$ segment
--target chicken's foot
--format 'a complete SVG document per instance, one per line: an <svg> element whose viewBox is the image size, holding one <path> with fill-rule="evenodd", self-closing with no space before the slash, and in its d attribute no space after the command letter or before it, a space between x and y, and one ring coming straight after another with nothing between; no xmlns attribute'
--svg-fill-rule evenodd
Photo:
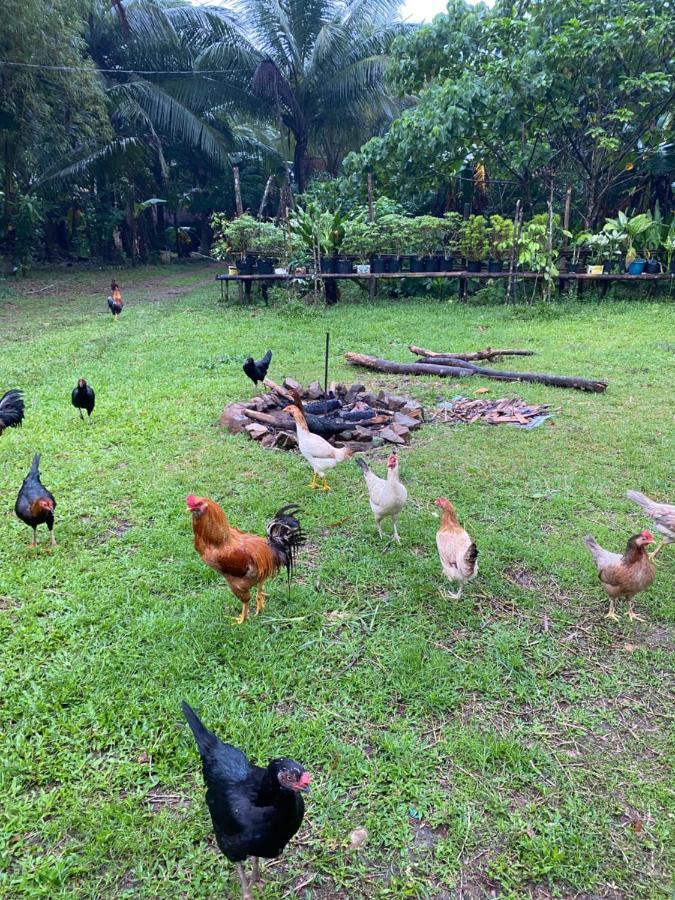
<svg viewBox="0 0 675 900"><path fill-rule="evenodd" d="M313 490L318 488L317 477L318 477L316 472L314 472L312 476L312 480L310 483L309 487Z"/></svg>
<svg viewBox="0 0 675 900"><path fill-rule="evenodd" d="M463 590L463 585L460 584L459 590L455 593L452 592L446 589L439 589L439 592L444 599L459 600L461 597Z"/></svg>
<svg viewBox="0 0 675 900"><path fill-rule="evenodd" d="M32 549L37 548L37 532L36 528L33 528L33 539L31 543L29 544L29 548Z"/></svg>
<svg viewBox="0 0 675 900"><path fill-rule="evenodd" d="M249 602L243 602L242 607L242 611L239 617L234 618L234 624L240 625L248 618Z"/></svg>
<svg viewBox="0 0 675 900"><path fill-rule="evenodd" d="M79 409L79 413L81 421L82 420L84 420L84 417L81 409Z"/></svg>
<svg viewBox="0 0 675 900"><path fill-rule="evenodd" d="M615 611L614 604L614 600L610 598L609 610L604 618L619 622L619 618Z"/></svg>
<svg viewBox="0 0 675 900"><path fill-rule="evenodd" d="M650 560L653 560L660 551L668 542L664 539L657 547L655 550L648 554Z"/></svg>
<svg viewBox="0 0 675 900"><path fill-rule="evenodd" d="M397 530L397 523L396 519L392 519L393 523L393 536L395 541L399 544L401 543L400 537Z"/></svg>
<svg viewBox="0 0 675 900"><path fill-rule="evenodd" d="M256 605L255 614L256 616L265 609L265 596L264 591L261 586L259 586L256 595Z"/></svg>
<svg viewBox="0 0 675 900"><path fill-rule="evenodd" d="M236 866L237 873L239 877L242 890L242 896L243 900L252 900L252 895L245 871L242 863L237 863Z"/></svg>
<svg viewBox="0 0 675 900"><path fill-rule="evenodd" d="M322 476L323 480L322 490L325 492L330 491L330 488L327 482L326 475Z"/></svg>
<svg viewBox="0 0 675 900"><path fill-rule="evenodd" d="M629 601L629 609L626 614L628 618L632 621L638 621L643 622L646 620L634 611L632 601Z"/></svg>
<svg viewBox="0 0 675 900"><path fill-rule="evenodd" d="M50 533L51 546L53 547L57 546L53 530Z"/></svg>

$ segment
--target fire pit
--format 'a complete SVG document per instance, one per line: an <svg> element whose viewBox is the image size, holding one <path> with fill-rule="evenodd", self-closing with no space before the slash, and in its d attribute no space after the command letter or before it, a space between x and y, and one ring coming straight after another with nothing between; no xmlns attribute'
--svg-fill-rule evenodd
<svg viewBox="0 0 675 900"><path fill-rule="evenodd" d="M279 386L267 378L264 383L268 392L244 402L231 403L224 409L219 423L233 434L244 432L267 448L291 449L297 446L294 421L283 409L290 404L302 406L310 431L319 434L336 446L348 446L355 451L363 452L387 442L396 445L407 445L411 439L411 432L420 427L424 420L424 409L418 401L410 397L392 394L382 390L377 394L369 392L363 384L346 385L332 382L326 396L319 382L313 382L305 388L289 377Z"/></svg>

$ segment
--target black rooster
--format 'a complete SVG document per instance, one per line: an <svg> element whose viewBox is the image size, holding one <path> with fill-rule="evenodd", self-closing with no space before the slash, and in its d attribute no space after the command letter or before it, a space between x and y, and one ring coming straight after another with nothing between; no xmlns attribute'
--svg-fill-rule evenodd
<svg viewBox="0 0 675 900"><path fill-rule="evenodd" d="M80 378L76 387L72 390L71 401L73 406L79 410L80 419L84 419L82 411L84 408L87 412L89 418L95 406L95 391L89 386L85 380Z"/></svg>
<svg viewBox="0 0 675 900"><path fill-rule="evenodd" d="M24 404L21 390L14 389L6 392L0 400L0 436L6 428L15 427L20 427L24 417Z"/></svg>
<svg viewBox="0 0 675 900"><path fill-rule="evenodd" d="M49 529L52 547L56 545L53 531L54 525L54 511L56 504L54 497L41 483L39 470L40 454L36 453L33 459L31 467L21 486L15 505L15 512L18 518L33 529L33 540L30 547L37 547L37 527L42 524L46 524Z"/></svg>
<svg viewBox="0 0 675 900"><path fill-rule="evenodd" d="M247 358L243 366L243 371L254 383L257 387L258 382L263 382L266 376L272 357L272 351L268 350L262 359L256 361L251 357Z"/></svg>
<svg viewBox="0 0 675 900"><path fill-rule="evenodd" d="M251 900L252 896L243 863L249 855L253 857L253 883L259 880L258 857L277 858L299 829L304 815L304 803L300 793L309 790L310 776L302 766L293 760L282 758L271 760L266 768L251 765L244 753L232 746L224 743L205 727L190 706L183 700L182 709L199 748L206 787L206 800L211 816L217 843L222 853L235 864L242 888L243 900Z"/></svg>

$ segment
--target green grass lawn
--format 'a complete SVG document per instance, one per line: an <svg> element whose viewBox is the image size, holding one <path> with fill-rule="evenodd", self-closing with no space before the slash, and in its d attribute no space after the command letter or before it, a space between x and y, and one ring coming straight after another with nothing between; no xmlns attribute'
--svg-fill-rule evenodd
<svg viewBox="0 0 675 900"><path fill-rule="evenodd" d="M655 585L636 602L647 624L607 623L605 597L581 537L589 530L607 548L621 549L629 535L650 524L624 494L631 487L675 502L672 387L675 317L672 305L657 302L572 304L541 311L409 300L317 307L241 308L220 304L211 269L148 271L118 274L128 306L114 325L105 304L111 272L41 276L28 284L4 284L0 298L0 391L21 386L27 395L25 426L0 437L0 765L0 897L101 898L239 897L238 879L213 844L196 748L179 710L185 697L217 733L258 761L281 754L300 760L314 776L304 826L283 857L266 869L265 898L456 897L668 897L672 887L672 652L675 646L675 547L659 554ZM300 455L268 450L215 426L224 404L252 393L240 369L244 356L274 349L270 377L321 378L324 331L332 336L332 378L406 390L426 403L488 385L492 397L515 395L556 406L555 425L533 429L426 426L401 453L401 474L411 497L400 523L401 547L378 540L358 468L350 461L334 471L329 495L307 491L310 472ZM289 601L283 577L270 582L266 612L240 628L231 624L241 605L195 552L184 499L190 491L217 499L237 526L261 533L278 506L297 500L310 538ZM340 361L348 349L405 360L409 342L442 350L522 345L538 355L507 366L608 378L605 395L497 382L390 378L352 369ZM434 498L448 495L480 549L480 573L457 603L441 599ZM42 452L42 479L57 497L56 549L28 549L31 532L13 516L14 499L35 451ZM98 391L92 424L80 422L69 396L79 375ZM370 832L366 845L348 852L349 832L360 825Z"/></svg>

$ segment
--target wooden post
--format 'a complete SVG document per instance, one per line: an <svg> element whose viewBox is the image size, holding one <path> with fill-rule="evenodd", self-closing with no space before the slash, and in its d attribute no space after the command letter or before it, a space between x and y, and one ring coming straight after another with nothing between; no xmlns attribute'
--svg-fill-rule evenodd
<svg viewBox="0 0 675 900"><path fill-rule="evenodd" d="M241 193L239 166L233 166L234 187L236 210L237 217L243 215L243 207Z"/></svg>
<svg viewBox="0 0 675 900"><path fill-rule="evenodd" d="M326 332L325 353L324 382L324 414L327 414L327 407L328 377L329 355L329 346L330 336L329 332Z"/></svg>
<svg viewBox="0 0 675 900"><path fill-rule="evenodd" d="M514 219L513 238L510 252L509 269L505 301L507 305L510 302L513 285L513 277L516 260L516 250L520 234L519 224L522 217L522 206L520 198L516 204Z"/></svg>
<svg viewBox="0 0 675 900"><path fill-rule="evenodd" d="M563 227L564 231L569 231L569 229L571 210L572 184L568 183L566 189L563 222ZM563 241L563 249L567 251L568 245L568 237L564 234Z"/></svg>
<svg viewBox="0 0 675 900"><path fill-rule="evenodd" d="M373 224L374 218L373 186L373 176L371 172L368 172L367 177L368 206L368 222Z"/></svg>
<svg viewBox="0 0 675 900"><path fill-rule="evenodd" d="M274 176L270 175L268 179L266 184L261 202L258 213L258 220L262 220L263 213L269 197Z"/></svg>
<svg viewBox="0 0 675 900"><path fill-rule="evenodd" d="M549 199L547 203L548 209L548 234L547 247L548 265L552 266L553 238L553 204L554 194L553 179L551 178ZM549 303L551 299L551 292L552 286L550 278L546 281L546 299Z"/></svg>

